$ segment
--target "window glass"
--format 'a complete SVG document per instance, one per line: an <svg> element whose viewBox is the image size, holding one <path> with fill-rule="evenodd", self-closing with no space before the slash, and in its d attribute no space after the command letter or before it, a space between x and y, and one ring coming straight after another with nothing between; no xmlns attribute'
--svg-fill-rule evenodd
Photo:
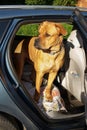
<svg viewBox="0 0 87 130"><path fill-rule="evenodd" d="M0 42L3 37L6 31L9 24L9 20L1 20L0 23Z"/></svg>

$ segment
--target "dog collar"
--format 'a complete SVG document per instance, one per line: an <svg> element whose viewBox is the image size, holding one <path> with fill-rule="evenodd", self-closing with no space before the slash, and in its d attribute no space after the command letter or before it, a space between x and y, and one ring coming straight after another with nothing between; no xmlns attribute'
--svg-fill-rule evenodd
<svg viewBox="0 0 87 130"><path fill-rule="evenodd" d="M44 52L49 54L54 55L60 52L62 49L64 45L62 44L61 43L60 49L56 51L54 50L50 50L51 48L44 50L43 49Z"/></svg>
<svg viewBox="0 0 87 130"><path fill-rule="evenodd" d="M61 48L57 51L55 51L51 50L50 53L52 55L58 54L62 49L63 48L63 44L59 47Z"/></svg>

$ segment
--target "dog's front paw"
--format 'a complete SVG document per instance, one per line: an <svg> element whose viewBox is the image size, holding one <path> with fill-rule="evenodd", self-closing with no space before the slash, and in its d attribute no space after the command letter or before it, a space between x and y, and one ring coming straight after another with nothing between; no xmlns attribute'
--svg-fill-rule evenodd
<svg viewBox="0 0 87 130"><path fill-rule="evenodd" d="M50 89L46 88L44 91L44 97L46 101L52 102L52 97Z"/></svg>

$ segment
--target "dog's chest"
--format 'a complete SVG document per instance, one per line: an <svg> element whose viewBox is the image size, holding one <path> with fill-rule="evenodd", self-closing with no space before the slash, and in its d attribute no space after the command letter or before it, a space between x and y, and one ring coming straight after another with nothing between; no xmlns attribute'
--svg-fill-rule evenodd
<svg viewBox="0 0 87 130"><path fill-rule="evenodd" d="M50 59L45 59L44 64L46 68L51 68L56 65L54 64L56 63L54 59L53 60L49 58Z"/></svg>
<svg viewBox="0 0 87 130"><path fill-rule="evenodd" d="M41 52L43 51L39 51L37 54L37 56L34 63L35 63L34 66L37 71L41 71L48 72L51 70L56 71L59 69L64 58L64 51L63 49L60 53L53 55L46 53Z"/></svg>
<svg viewBox="0 0 87 130"><path fill-rule="evenodd" d="M46 55L48 54L45 55L40 57L42 59L37 61L39 62L37 64L39 68L40 66L42 70L46 70L47 71L51 69L57 69L58 62L58 58L56 58L56 60L54 55L48 55L50 54Z"/></svg>

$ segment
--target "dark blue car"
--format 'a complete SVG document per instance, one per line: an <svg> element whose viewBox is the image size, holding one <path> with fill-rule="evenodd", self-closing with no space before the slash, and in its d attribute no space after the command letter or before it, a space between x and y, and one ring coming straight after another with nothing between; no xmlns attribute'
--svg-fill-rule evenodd
<svg viewBox="0 0 87 130"><path fill-rule="evenodd" d="M0 130L47 130L45 129L52 130L83 130L87 129L86 127L87 123L87 9L73 7L41 6L0 6ZM47 113L43 112L34 100L29 92L32 87L31 85L32 83L28 80L30 67L28 60L24 63L23 72L20 80L18 76L16 70L17 64L15 67L15 58L14 53L15 49L20 41L24 38L29 38L33 37L28 34L28 31L27 34L21 29L25 28L26 30L33 25L38 25L44 21L50 21L63 23L63 24L68 31L68 35L64 39L64 44L66 52L66 57L65 62L63 67L58 74L54 82L54 84L60 91L62 97L64 101L67 112L50 111Z"/></svg>

